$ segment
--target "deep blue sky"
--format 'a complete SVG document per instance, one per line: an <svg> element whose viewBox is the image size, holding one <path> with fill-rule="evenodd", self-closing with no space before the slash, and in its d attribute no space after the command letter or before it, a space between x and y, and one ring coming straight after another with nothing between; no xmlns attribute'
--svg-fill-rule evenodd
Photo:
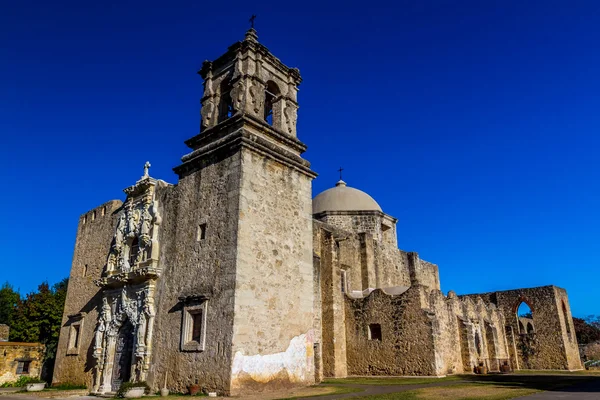
<svg viewBox="0 0 600 400"><path fill-rule="evenodd" d="M201 80L195 73L203 60L216 58L232 43L243 38L249 16L255 12L259 40L287 65L299 67L304 79L299 96L299 138L310 146L306 156L319 176L312 186L315 194L333 185L338 177L336 170L343 165L347 183L371 194L386 212L398 218L399 246L439 265L443 290L467 293L554 284L568 289L574 315L600 314L597 298L599 278L600 175L597 158L600 141L600 1L430 1L309 3L305 2L113 1L22 1L3 2L0 13L0 205L2 212L0 281L8 280L23 292L32 291L43 278L55 283L69 273L79 215L109 199L124 198L122 190L140 177L145 160L152 161L151 175L176 183L172 169L187 150L182 141L198 133Z"/></svg>

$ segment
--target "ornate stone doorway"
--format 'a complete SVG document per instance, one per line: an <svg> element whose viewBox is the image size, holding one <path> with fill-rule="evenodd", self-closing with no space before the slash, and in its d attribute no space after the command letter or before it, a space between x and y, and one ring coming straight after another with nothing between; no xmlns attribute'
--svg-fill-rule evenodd
<svg viewBox="0 0 600 400"><path fill-rule="evenodd" d="M117 392L122 383L130 380L132 363L134 339L134 328L128 319L122 326L116 339L114 362L111 385L112 391Z"/></svg>

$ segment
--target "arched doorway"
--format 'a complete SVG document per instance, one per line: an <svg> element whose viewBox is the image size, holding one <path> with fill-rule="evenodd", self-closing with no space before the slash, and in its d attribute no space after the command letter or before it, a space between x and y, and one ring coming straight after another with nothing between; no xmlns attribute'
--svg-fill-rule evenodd
<svg viewBox="0 0 600 400"><path fill-rule="evenodd" d="M132 358L133 354L134 336L134 328L130 321L127 319L120 328L118 335L116 339L114 359L111 387L112 391L116 392L123 382L129 381L131 377Z"/></svg>

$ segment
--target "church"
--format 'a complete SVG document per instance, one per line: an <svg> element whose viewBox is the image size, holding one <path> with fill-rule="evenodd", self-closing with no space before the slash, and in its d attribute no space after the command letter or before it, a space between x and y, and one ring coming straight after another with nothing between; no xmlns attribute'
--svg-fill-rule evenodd
<svg viewBox="0 0 600 400"><path fill-rule="evenodd" d="M184 394L193 383L224 396L316 384L326 377L364 376L442 376L450 374L527 369L582 369L567 293L562 287L550 286L466 295L441 293L438 266L398 247L396 218L384 212L374 198L341 180L333 187L313 197L311 182L317 176L302 154L308 149L296 134L300 70L288 67L259 42L254 28L215 61L205 61L199 73L203 81L200 133L184 142L190 149L174 169L179 181L174 185L152 177L147 162L140 179L125 189L124 200L111 200L80 216L53 379L53 383L85 384L96 394L115 393L124 381L146 381L154 391L164 387ZM531 318L523 321L516 313L522 302L531 307Z"/></svg>

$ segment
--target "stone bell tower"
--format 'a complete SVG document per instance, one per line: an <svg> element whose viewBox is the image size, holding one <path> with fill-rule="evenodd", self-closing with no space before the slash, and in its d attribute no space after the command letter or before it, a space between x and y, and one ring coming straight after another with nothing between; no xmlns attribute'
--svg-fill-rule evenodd
<svg viewBox="0 0 600 400"><path fill-rule="evenodd" d="M210 320L211 308L221 314L222 333L227 339L225 354L228 364L229 394L234 395L250 390L277 388L312 384L315 380L314 365L312 231L311 181L316 175L301 155L307 148L296 136L298 86L301 81L299 70L285 65L260 43L255 30L250 28L243 41L230 45L227 52L212 62L205 61L199 73L204 80L200 133L185 142L192 150L174 170L179 176L183 195L181 203L191 203L185 197L199 196L194 213L202 214L195 218L207 233L219 231L214 251L202 252L199 257L214 257L213 252L223 254L207 264L218 263L219 269L213 272L221 277L211 291L207 312ZM208 348L210 329L208 325L206 344Z"/></svg>

